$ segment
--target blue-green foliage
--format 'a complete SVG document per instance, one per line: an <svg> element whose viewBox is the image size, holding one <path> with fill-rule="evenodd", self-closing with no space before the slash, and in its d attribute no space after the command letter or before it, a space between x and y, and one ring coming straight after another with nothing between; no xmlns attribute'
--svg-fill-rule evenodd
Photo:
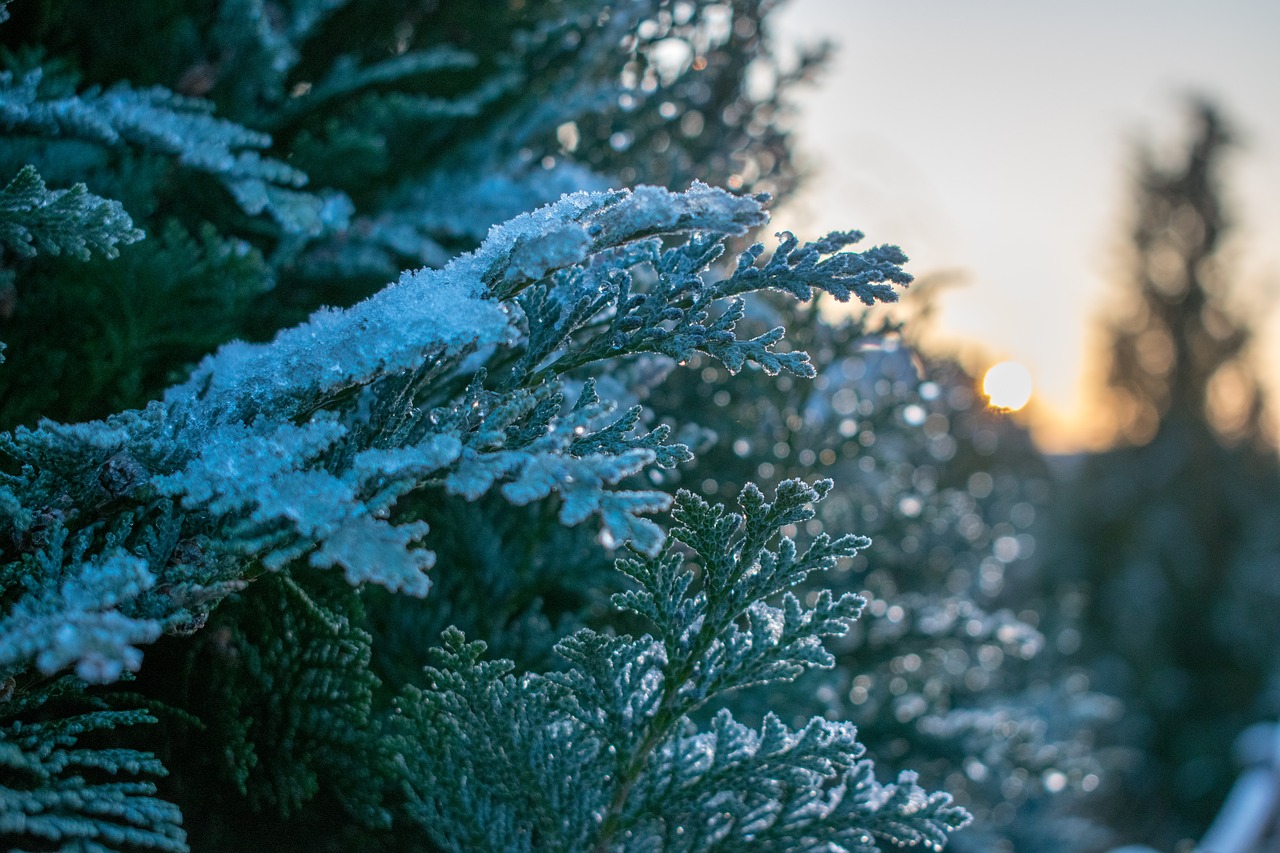
<svg viewBox="0 0 1280 853"><path fill-rule="evenodd" d="M142 232L135 228L120 204L91 194L83 183L66 190L50 191L34 168L28 165L0 192L0 245L21 257L32 257L39 251L57 255L63 252L85 261L95 252L109 258L118 257L117 245L132 243L142 238Z"/></svg>
<svg viewBox="0 0 1280 853"><path fill-rule="evenodd" d="M739 516L682 494L667 524L673 497L655 487L692 453L641 405L675 363L698 357L803 379L815 368L774 329L740 335L747 297L761 289L887 302L909 280L896 247L848 251L856 231L802 245L789 235L768 260L760 244L726 267L723 252L766 221L765 195L736 195L693 179L745 190L787 189L794 176L779 119L783 84L805 73L805 61L770 91L747 85L747 71L779 71L761 27L770 2L672 4L661 0L440 4L427 16L415 4L228 0L199 7L139 4L110 17L77 0L21 6L4 30L22 47L0 52L0 168L18 176L0 195L0 318L11 357L0 376L0 576L0 750L14 745L12 786L30 807L5 828L17 846L184 849L178 802L193 838L213 849L307 843L360 848L830 849L942 843L966 814L906 777L882 786L847 722L739 724L725 707L738 687L782 682L833 662L822 642L842 635L859 607L855 597L787 592L865 543L816 535L801 549L777 529L806 521L829 486L787 482L772 503L748 487ZM110 727L152 717L95 705L106 684L134 676L140 693L168 704L143 751L125 747ZM517 663L488 662L454 625L514 653ZM98 712L90 717L44 701L53 683ZM160 754L174 773L159 789L132 776L161 774ZM625 546L619 573L604 567Z"/></svg>
<svg viewBox="0 0 1280 853"><path fill-rule="evenodd" d="M31 425L41 416L80 421L139 406L176 380L188 364L232 337L263 339L325 304L349 305L408 267L444 265L455 254L475 248L492 226L572 192L646 183L685 186L694 178L747 190L786 190L795 179L779 109L783 92L808 66L784 73L771 53L764 25L771 3L748 0L734 9L735 27L718 4L636 0L602 9L594 1L536 2L490 8L452 1L423 16L413 4L224 0L194 9L146 5L106 17L84 0L59 0L49 5L21 4L5 28L3 111L0 171L15 174L29 164L53 187L85 183L91 193L117 201L153 239L125 248L117 274L96 259L71 283L50 263L20 264L6 257L0 312L12 375L0 375L0 426ZM167 284L131 271L157 259L154 237L181 230L193 236L215 231L205 260L185 250L168 259L175 272L213 262L224 245L267 261L239 268L235 299L211 317L205 303L220 287L197 288L194 275ZM773 77L776 86L747 85L746 67ZM185 342L170 332L177 324L212 340ZM56 342L38 336L50 323L67 330ZM690 53L673 66L669 58L678 45ZM42 386L25 378L38 375L59 380Z"/></svg>
<svg viewBox="0 0 1280 853"><path fill-rule="evenodd" d="M642 515L668 506L665 493L615 488L621 481L654 465L671 466L689 455L662 430L636 433L637 411L616 418L588 381L569 407L560 374L612 356L712 354L736 370L745 360L810 373L802 354L771 352L781 330L744 342L733 334L750 260L724 280L705 276L725 240L762 220L760 202L698 185L683 195L656 189L571 196L495 230L480 248L437 272L415 273L346 312L325 311L267 344L230 343L148 408L85 424L20 428L3 442L12 471L0 485L17 508L0 531L8 542L47 542L10 597L3 621L7 671L76 669L85 678L106 682L141 664L136 645L154 639L162 627L198 623L212 602L241 583L245 565L280 571L303 560L320 569L341 567L347 580L425 596L433 553L413 544L429 532L423 520L395 520L397 499L429 486L472 501L494 488L516 506L559 496L561 524L574 525L597 516L604 536L650 556L622 564L640 588L617 599L619 606L651 620L659 636L631 640L583 630L558 646L571 669L536 681L563 696L555 719L504 719L516 744L579 743L573 719L597 733L596 756L623 754L628 762L609 771L619 783L597 815L605 828L666 837L651 825L679 801L709 822L707 831L795 844L814 833L835 838L921 838L937 844L964 816L937 798L879 792L849 731L820 722L794 734L772 720L758 737L724 717L709 736L686 733L685 716L727 689L786 678L831 661L818 640L843 631L857 600L821 596L809 607L786 595L778 608L765 601L863 543L819 537L802 556L788 538L772 551L765 547L776 528L809 518L805 503L826 493L789 482L770 505L752 488L741 495L746 520L684 496L675 513L675 534L701 558L701 581L696 593L673 545L659 558L664 533ZM427 769L437 760L454 770L472 736L458 728L456 741L417 737L430 748L409 773L412 809L447 839L452 831L428 816L453 812L430 799L447 790ZM752 781L731 809L706 780L735 778L737 763L754 764L761 750L774 762L794 753L797 765L780 776L776 801ZM850 263L799 265L785 286L837 290ZM495 775L466 817L492 830L489 811L519 810ZM288 811L310 796L310 765L303 760L272 800ZM132 507L126 527L84 523L102 513L104 499ZM459 690L507 690L480 680L488 665L459 681ZM579 826L566 828L566 843L598 824L582 802ZM698 233L661 252L655 234ZM901 810L901 824L880 822L880 801ZM573 797L601 796L578 772ZM161 532L188 547L155 548ZM652 753L659 778L642 783ZM52 517L36 517L56 499L63 508ZM726 807L736 816L731 827L716 823ZM730 759L695 760L709 749ZM455 655L472 655L450 634ZM563 285L566 305L550 311ZM693 848L713 839L689 837Z"/></svg>
<svg viewBox="0 0 1280 853"><path fill-rule="evenodd" d="M396 525L386 519L397 497L434 481L450 492L473 500L502 480L504 497L517 505L559 494L562 521L571 525L597 514L609 536L653 554L662 545L659 530L638 515L667 506L665 494L606 489L655 462L670 466L687 452L664 444L665 430L629 440L635 415L613 423L590 385L566 413L556 374L604 358L668 351L672 339L679 341L675 354L732 353L731 361L775 359L803 373L802 355L773 356L767 340L737 341L732 331L741 303L732 300L710 327L701 325L721 294L743 290L736 277L709 283L699 274L718 254L706 235L733 236L760 219L760 203L697 186L683 195L646 187L635 193L579 194L496 230L480 249L437 272L415 274L346 312L325 311L266 345L229 344L198 367L191 379L145 409L89 424L17 429L3 447L22 473L4 476L3 486L22 506L35 507L57 496L88 516L105 491L147 506L166 497L201 519L208 550L232 552L277 569L303 555L316 567L340 566L353 583L373 581L390 589L425 595L431 553L411 546L427 532L420 520ZM593 269L600 282L590 307L557 317L525 315L531 342L549 334L541 324L558 323L550 365L533 374L543 349L523 353L498 391L484 392L480 375L461 396L406 411L386 404L384 394L403 399L403 376L428 364L436 371L460 367L481 346L497 364L520 350L515 300L506 309L485 291L555 286L563 268L570 281ZM703 234L660 254L649 235L695 229ZM31 512L5 518L2 533L17 541L34 533ZM651 292L631 294L632 273L649 272ZM37 575L46 586L63 572L61 557ZM831 287L831 278L815 268L811 285ZM616 332L619 320L638 316L633 332ZM13 665L33 656L14 653Z"/></svg>
<svg viewBox="0 0 1280 853"><path fill-rule="evenodd" d="M790 340L812 354L817 376L812 383L782 378L764 387L749 374L727 376L723 367L699 358L655 391L650 403L664 419L693 417L720 436L715 445L699 449L695 460L666 474L669 488L692 484L723 499L753 480L762 486L819 470L835 479L834 491L816 509L824 530L859 530L874 544L809 589L858 592L869 604L847 636L832 645L836 666L788 686L751 692L735 703L738 710L807 716L816 695L829 718L851 720L879 767L916 769L924 786L942 786L975 816L972 824L949 841L949 851L989 850L1003 844L1037 851L1093 849L1105 843L1105 832L1079 818L1087 797L1099 799L1108 759L1095 748L1102 727L1119 713L1115 701L1090 691L1088 681L1064 666L1061 655L1080 637L1070 603L1028 593L1049 571L1041 564L1043 519L1052 505L1051 477L1023 428L975 400L973 378L953 363L909 345L899 323L875 329L866 318L836 325L823 320L818 306L757 299L748 320L758 330L782 322ZM714 406L701 404L711 386Z"/></svg>
<svg viewBox="0 0 1280 853"><path fill-rule="evenodd" d="M896 246L883 246L857 253L843 253L840 249L862 241L862 231L832 232L818 241L801 246L791 233L783 233L781 243L764 266L754 265L765 249L762 244L756 244L741 257L733 281L744 291L758 289L765 280L770 287L786 291L806 302L812 298L815 284L843 303L855 295L864 305L897 301L898 296L892 284L909 284L912 278L899 267L908 259Z"/></svg>
<svg viewBox="0 0 1280 853"><path fill-rule="evenodd" d="M65 677L40 690L14 697L12 680L5 682L5 693L0 704L0 843L17 850L16 843L42 850L55 843L62 850L125 850L187 851L186 837L178 808L158 797L154 778L166 776L166 770L155 755L129 748L93 748L82 741L95 735L124 727L155 723L157 718L145 711L101 708L58 714L45 719L20 719L76 690L75 678Z"/></svg>
<svg viewBox="0 0 1280 853"><path fill-rule="evenodd" d="M104 91L91 90L72 95L43 96L41 89L42 72L37 69L17 78L13 72L0 72L0 126L7 134L81 140L108 147L128 146L174 158L181 166L217 176L247 214L271 213L284 231L314 235L345 225L351 202L337 195L317 196L296 191L307 181L306 175L292 166L257 153L271 143L270 136L213 116L213 103L177 95L160 87L138 91L120 83Z"/></svg>
<svg viewBox="0 0 1280 853"><path fill-rule="evenodd" d="M371 721L375 714L375 693L382 685L370 667L372 637L359 625L365 615L358 590L312 581L310 593L288 575L280 574L261 580L252 593L240 596L220 609L191 662L206 676L186 686L185 702L193 707L217 702L203 714L207 728L192 732L194 740L211 740L226 752L225 772L237 793L254 808L275 811L286 817L298 812L323 787L334 794L359 826L375 830L389 827L392 816L384 800L394 780L389 758Z"/></svg>
<svg viewBox="0 0 1280 853"><path fill-rule="evenodd" d="M33 592L21 598L0 624L0 666L6 672L20 672L32 659L41 672L52 675L72 665L83 680L93 683L107 683L117 680L124 671L137 671L143 655L135 646L153 642L161 633L160 622L123 615L118 606L128 605L155 582L144 560L117 550L91 560L66 560L58 541L33 564L27 577ZM51 583L49 579L63 577L60 583ZM59 538L65 537L66 530L58 531Z"/></svg>
<svg viewBox="0 0 1280 853"><path fill-rule="evenodd" d="M736 722L726 708L716 712L709 725L695 723L690 715L738 687L792 679L807 669L833 665L820 639L843 634L863 603L855 596L821 595L809 606L784 591L815 571L825 571L870 543L858 537L818 538L802 553L778 528L807 520L832 484L786 481L770 504L754 486L742 491L739 515L682 492L675 501L671 544L660 555L618 561L636 586L613 597L616 606L643 618L656 633L637 637L580 629L555 647L570 666L561 673L516 676L509 661L486 661L484 642L468 643L457 630L447 631L422 688L409 688L396 704L394 749L410 795L408 811L439 846L451 850L875 850L884 842L940 849L948 833L968 820L946 795L927 795L907 773L894 785L878 785L851 726L815 718L797 731L769 714L758 731ZM782 592L779 607L764 601Z"/></svg>
<svg viewBox="0 0 1280 853"><path fill-rule="evenodd" d="M16 299L18 318L3 331L15 354L11 370L0 372L0 401L10 422L34 424L39 416L59 412L60 419L81 420L135 406L150 388L162 386L181 376L186 363L224 342L242 326L242 317L273 279L265 257L246 240L223 237L209 222L192 231L170 218L142 240L125 248L119 258L70 265L45 257L15 267L15 287L8 292ZM24 318L40 319L39 328L25 328ZM62 323L56 319L74 317L79 325ZM57 337L44 334L48 328L60 329Z"/></svg>

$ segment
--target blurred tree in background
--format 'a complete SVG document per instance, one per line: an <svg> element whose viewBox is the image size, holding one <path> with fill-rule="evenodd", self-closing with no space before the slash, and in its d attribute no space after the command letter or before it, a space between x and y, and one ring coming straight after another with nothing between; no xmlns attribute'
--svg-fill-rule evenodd
<svg viewBox="0 0 1280 853"><path fill-rule="evenodd" d="M1205 432L1228 444L1251 443L1270 450L1273 439L1265 420L1264 394L1258 383L1252 345L1253 331L1222 249L1231 222L1222 202L1219 170L1233 142L1227 125L1216 105L1203 101L1192 108L1196 134L1182 153L1180 162L1164 163L1151 151L1142 151L1137 168L1137 200L1127 262L1131 278L1114 317L1108 319L1109 355L1108 400L1124 444L1145 445L1161 432L1180 429Z"/></svg>
<svg viewBox="0 0 1280 853"><path fill-rule="evenodd" d="M1117 296L1118 313L1109 324L1109 398L1125 446L1082 459L1071 484L1056 555L1064 582L1082 582L1088 602L1082 627L1084 648L1098 690L1120 697L1127 710L1115 744L1129 751L1128 768L1112 777L1109 820L1126 837L1167 849L1180 839L1198 837L1209 823L1235 777L1231 742L1247 723L1280 713L1280 490L1280 475L1252 347L1253 325L1240 309L1238 288L1222 250L1230 219L1224 209L1219 171L1230 146L1230 133L1217 107L1203 102L1193 106L1194 133L1177 158L1169 161L1145 152L1140 156L1127 281Z"/></svg>

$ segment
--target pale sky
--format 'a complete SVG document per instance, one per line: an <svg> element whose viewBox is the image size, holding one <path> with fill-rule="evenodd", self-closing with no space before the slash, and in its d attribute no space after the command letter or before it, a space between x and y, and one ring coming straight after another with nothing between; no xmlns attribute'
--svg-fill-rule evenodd
<svg viewBox="0 0 1280 853"><path fill-rule="evenodd" d="M1086 358L1099 318L1108 311L1108 289L1129 213L1131 156L1136 140L1177 141L1186 137L1183 94L1200 91L1217 99L1244 142L1224 171L1229 209L1235 216L1239 279L1251 298L1272 294L1261 339L1280 341L1280 45L1280 3L1275 0L1076 0L1070 3L981 0L789 0L775 23L780 44L833 39L837 54L817 85L799 95L798 146L812 174L808 187L773 220L804 235L857 227L872 241L898 243L913 258L909 269L919 276L942 271L962 272L966 284L943 295L936 330L950 342L978 342L990 360L1015 359L1028 365L1038 389L1028 416L1044 444L1062 451L1080 443L1089 417L1080 404ZM1280 393L1280 345L1265 353Z"/></svg>

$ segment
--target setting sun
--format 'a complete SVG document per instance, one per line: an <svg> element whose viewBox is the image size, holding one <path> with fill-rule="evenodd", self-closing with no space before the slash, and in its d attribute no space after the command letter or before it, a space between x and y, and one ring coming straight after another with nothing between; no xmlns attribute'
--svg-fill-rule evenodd
<svg viewBox="0 0 1280 853"><path fill-rule="evenodd" d="M1033 382L1030 374L1026 367L1020 363L1012 361L1005 361L992 366L986 373L983 380L983 393L987 396L989 405L995 408L1013 411L1023 408L1030 400L1033 390Z"/></svg>

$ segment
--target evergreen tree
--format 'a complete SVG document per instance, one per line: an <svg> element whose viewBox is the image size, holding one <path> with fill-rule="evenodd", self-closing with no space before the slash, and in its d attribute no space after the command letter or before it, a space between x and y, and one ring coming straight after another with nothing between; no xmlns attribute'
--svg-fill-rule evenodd
<svg viewBox="0 0 1280 853"><path fill-rule="evenodd" d="M70 283L43 253L27 261L32 239L15 231L4 248L25 264L20 288L9 276L0 305L0 338L9 343L13 368L0 378L0 428L33 423L39 416L81 420L142 404L181 376L189 363L235 336L264 339L323 305L351 305L407 268L441 265L458 252L474 249L492 226L570 192L649 183L685 187L694 179L748 193L788 191L796 178L781 120L788 85L805 74L816 55L784 70L773 56L766 18L772 2L751 0L726 5L633 0L605 7L591 2L436 3L429 12L418 2L227 2L116 4L62 1L17 4L2 29L6 143L0 151L0 175L17 176L28 164L40 167L8 190L6 210L36 204L23 198L36 178L63 190L77 185L119 204L151 237L142 242L104 209L67 251L79 257L98 240L109 254L125 243L119 259L89 259ZM51 327L63 330L58 340L19 344Z"/></svg>
<svg viewBox="0 0 1280 853"><path fill-rule="evenodd" d="M790 80L769 54L767 3L565 2L459 3L227 2L115 4L18 3L0 30L0 171L13 176L0 195L6 361L0 371L0 576L0 840L21 849L879 850L903 844L939 848L968 815L907 771L881 780L849 722L734 710L743 688L789 681L835 662L823 642L843 636L865 602L815 585L868 544L809 525L833 485L816 477L739 488L735 513L693 494L652 488L691 452L636 405L675 365L706 355L728 370L812 378L815 367L775 329L741 335L745 296L760 290L885 302L910 279L894 246L852 250L855 232L719 258L765 221L764 198L710 187L605 189L638 181L786 191L794 177L778 118Z"/></svg>
<svg viewBox="0 0 1280 853"><path fill-rule="evenodd" d="M837 668L752 696L762 707L804 707L807 696L820 695L831 717L852 719L883 765L915 767L924 779L945 786L975 817L974 825L952 837L948 850L1082 850L1104 843L1108 833L1083 817L1105 769L1092 750L1100 727L1116 715L1116 703L1094 692L1057 649L1080 634L1074 601L1043 594L1043 527L1055 499L1056 481L1024 428L978 400L976 380L952 360L929 354L900 323L864 315L830 323L814 305L793 306L765 297L755 303L748 322L785 324L791 342L811 353L818 376L811 382L782 378L764 389L747 374L732 376L703 358L653 391L652 405L667 420L694 416L713 436L695 459L664 476L704 490L730 495L745 481L767 483L824 472L837 482L831 496L819 506L814 525L864 530L874 544L822 585L863 595L870 607L836 651ZM710 408L698 400L714 384Z"/></svg>
<svg viewBox="0 0 1280 853"><path fill-rule="evenodd" d="M1184 162L1161 166L1150 152L1142 154L1137 170L1138 192L1128 263L1132 273L1125 305L1108 327L1109 343L1108 403L1118 416L1121 435L1133 444L1145 444L1159 429L1204 432L1209 428L1226 442L1271 443L1263 419L1263 396L1250 355L1251 326L1239 317L1240 307L1231 305L1231 273L1219 251L1230 223L1223 208L1217 172L1232 139L1217 108L1206 101L1195 106L1196 135L1186 148Z"/></svg>
<svg viewBox="0 0 1280 853"><path fill-rule="evenodd" d="M1116 776L1110 818L1124 835L1165 848L1203 833L1233 781L1231 740L1248 722L1278 713L1275 567L1280 559L1280 542L1272 520L1280 509L1280 471L1265 425L1263 398L1250 361L1251 324L1228 304L1232 282L1220 248L1227 226L1218 171L1230 139L1218 110L1208 103L1195 106L1195 133L1178 161L1163 165L1147 154L1140 163L1125 314L1110 328L1110 386L1122 432L1134 444L1085 458L1073 485L1072 508L1059 544L1063 574L1083 582L1089 591L1084 636L1097 688L1122 698L1127 710L1117 745L1132 751L1129 773Z"/></svg>

